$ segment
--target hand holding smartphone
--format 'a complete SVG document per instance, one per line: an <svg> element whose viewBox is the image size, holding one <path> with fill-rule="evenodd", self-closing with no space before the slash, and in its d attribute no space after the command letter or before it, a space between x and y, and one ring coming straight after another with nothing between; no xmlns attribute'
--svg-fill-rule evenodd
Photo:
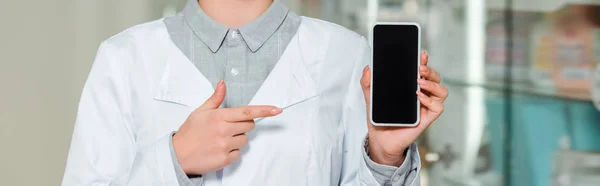
<svg viewBox="0 0 600 186"><path fill-rule="evenodd" d="M418 125L420 116L420 103L415 92L420 91L417 81L420 77L419 70L420 62L421 32L420 25L416 23L402 22L396 23L379 23L374 27L373 44L373 62L372 66L370 119L372 124L378 126L412 127Z"/></svg>

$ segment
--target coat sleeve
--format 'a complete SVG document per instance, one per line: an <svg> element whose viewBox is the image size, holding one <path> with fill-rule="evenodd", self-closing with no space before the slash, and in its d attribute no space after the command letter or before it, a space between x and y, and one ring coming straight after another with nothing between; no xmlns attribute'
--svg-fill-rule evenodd
<svg viewBox="0 0 600 186"><path fill-rule="evenodd" d="M165 136L154 142L147 144L140 144L136 143L135 127L132 121L130 87L129 83L131 55L125 47L120 47L119 40L112 39L112 43L106 41L101 45L83 90L79 106L66 167L63 179L62 185L178 185L169 149L170 135Z"/></svg>
<svg viewBox="0 0 600 186"><path fill-rule="evenodd" d="M363 36L362 41L359 45L360 51L354 66L343 108L343 120L345 128L344 143L343 168L340 183L341 186L360 186L387 185L378 182L373 173L374 169L366 164L371 158L366 157L364 140L367 135L367 121L366 105L360 82L363 68L367 65L371 64L371 50L365 38ZM396 169L405 171L395 171L395 175L401 175L394 181L389 183L389 185L419 186L419 176L420 169L418 161L416 162L413 160L419 160L418 153L416 153L416 145L412 144L410 152L413 157L408 156L404 164L411 162L417 167L411 170L405 169ZM401 182L399 180L400 176L404 178ZM394 176L389 178L393 181Z"/></svg>

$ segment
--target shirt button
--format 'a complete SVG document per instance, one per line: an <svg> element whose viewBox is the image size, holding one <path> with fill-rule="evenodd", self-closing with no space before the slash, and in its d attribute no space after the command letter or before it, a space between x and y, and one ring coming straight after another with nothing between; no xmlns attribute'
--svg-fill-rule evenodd
<svg viewBox="0 0 600 186"><path fill-rule="evenodd" d="M236 68L232 68L231 71L230 71L233 76L237 76L239 73L239 72Z"/></svg>
<svg viewBox="0 0 600 186"><path fill-rule="evenodd" d="M237 38L239 34L237 30L233 30L231 33L231 37L232 39L236 39Z"/></svg>
<svg viewBox="0 0 600 186"><path fill-rule="evenodd" d="M397 182L399 180L400 176L397 175L392 178L394 182Z"/></svg>

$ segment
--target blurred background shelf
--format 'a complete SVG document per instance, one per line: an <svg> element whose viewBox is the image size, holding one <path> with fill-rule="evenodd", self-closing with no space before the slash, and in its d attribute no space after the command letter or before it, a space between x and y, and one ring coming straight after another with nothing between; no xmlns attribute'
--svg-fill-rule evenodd
<svg viewBox="0 0 600 186"><path fill-rule="evenodd" d="M511 10L516 11L541 12L549 12L557 10L569 4L574 5L578 4L581 5L600 5L600 0L520 0L516 1L511 1L513 2ZM489 0L486 1L488 9L497 10L506 10L506 0Z"/></svg>
<svg viewBox="0 0 600 186"><path fill-rule="evenodd" d="M545 88L533 85L529 83L519 82L512 82L511 86L506 86L505 82L499 81L471 82L464 80L447 78L443 80L444 84L456 86L460 86L479 87L483 88L487 90L500 92L507 91L509 87L512 93L519 94L526 94L540 96L551 97L560 99L564 99L580 101L591 101L591 97L590 93L586 91L572 90L561 90L557 91L550 88Z"/></svg>

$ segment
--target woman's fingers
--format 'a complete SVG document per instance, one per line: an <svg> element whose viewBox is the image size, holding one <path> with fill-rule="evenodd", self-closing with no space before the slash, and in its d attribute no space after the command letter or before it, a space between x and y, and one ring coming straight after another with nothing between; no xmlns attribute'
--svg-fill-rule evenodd
<svg viewBox="0 0 600 186"><path fill-rule="evenodd" d="M255 122L252 120L248 121L240 122L227 123L229 128L227 135L232 136L234 136L247 133L254 129L255 125Z"/></svg>
<svg viewBox="0 0 600 186"><path fill-rule="evenodd" d="M437 101L426 95L420 91L417 91L417 95L419 100L423 106L427 107L429 111L439 114L443 113L444 107L441 101Z"/></svg>
<svg viewBox="0 0 600 186"><path fill-rule="evenodd" d="M231 140L229 144L230 146L228 147L232 150L234 150L238 149L238 150L247 145L249 140L248 136L244 134L239 134L241 135L237 135L231 138Z"/></svg>
<svg viewBox="0 0 600 186"><path fill-rule="evenodd" d="M441 78L440 74L431 68L430 68L427 66L422 65L421 67L420 65L419 71L422 78L423 76L423 78L434 82L439 83L441 82Z"/></svg>
<svg viewBox="0 0 600 186"><path fill-rule="evenodd" d="M420 58L421 62L420 60L421 65L427 66L429 57L428 53L426 51L422 51L424 52L421 52Z"/></svg>
<svg viewBox="0 0 600 186"><path fill-rule="evenodd" d="M434 96L441 99L441 100L445 100L447 98L448 94L448 89L440 84L432 81L430 81L423 79L419 79L418 82L422 90L425 90L430 93Z"/></svg>

